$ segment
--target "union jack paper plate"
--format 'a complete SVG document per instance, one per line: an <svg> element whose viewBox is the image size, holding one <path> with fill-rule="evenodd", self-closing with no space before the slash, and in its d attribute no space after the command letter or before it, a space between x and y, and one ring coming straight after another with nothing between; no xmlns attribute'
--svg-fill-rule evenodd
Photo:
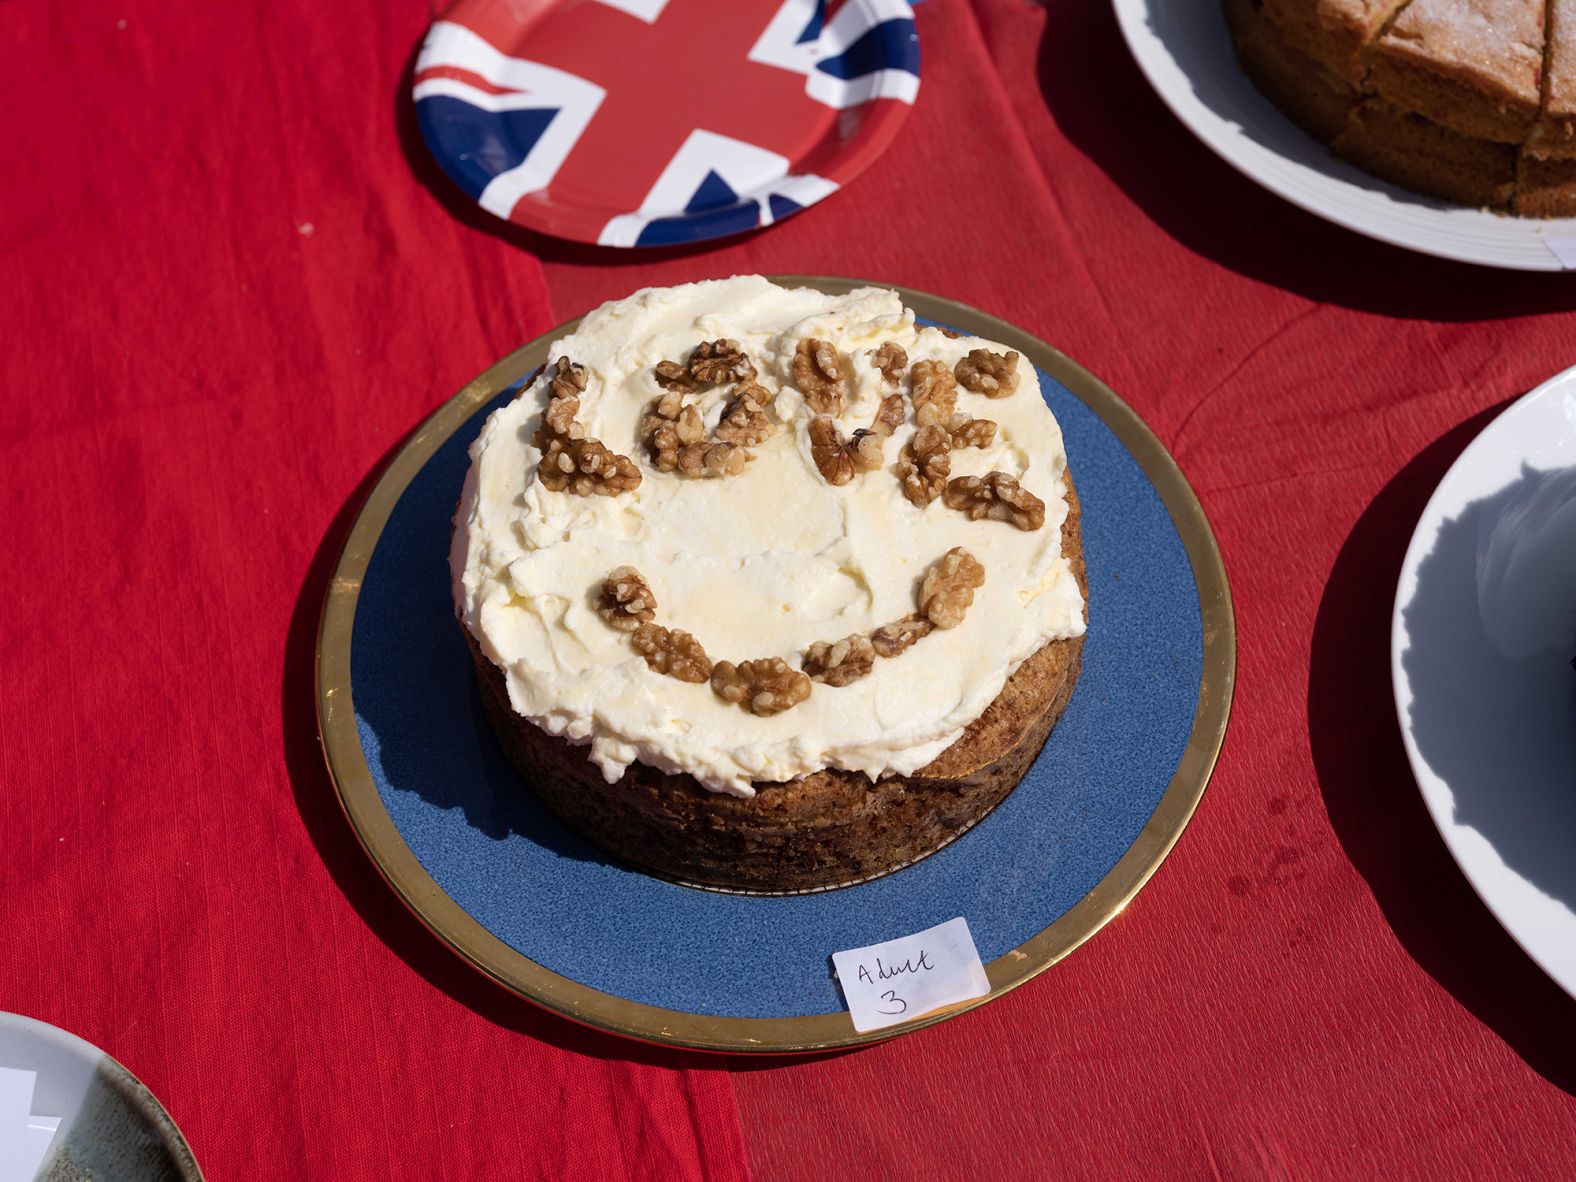
<svg viewBox="0 0 1576 1182"><path fill-rule="evenodd" d="M887 147L917 97L920 51L912 11L903 0L461 0L430 29L416 64L413 95L421 133L446 174L488 212L558 238L618 247L673 245L742 233L788 216L846 185Z"/></svg>

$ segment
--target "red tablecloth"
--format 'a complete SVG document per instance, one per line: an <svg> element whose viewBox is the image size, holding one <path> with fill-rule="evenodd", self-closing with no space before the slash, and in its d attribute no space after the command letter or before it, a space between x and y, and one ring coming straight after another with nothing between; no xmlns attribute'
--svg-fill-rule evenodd
<svg viewBox="0 0 1576 1182"><path fill-rule="evenodd" d="M1430 487L1493 409L1576 358L1576 280L1466 269L1371 244L1281 204L1218 163L1167 115L1130 62L1103 0L932 0L917 10L925 57L922 98L893 149L845 192L774 229L712 250L615 255L515 234L465 206L425 158L403 96L429 8L412 0L157 2L11 0L3 6L0 341L4 623L0 708L0 1004L95 1040L150 1083L186 1131L210 1178L747 1177L1570 1177L1576 1170L1576 1007L1533 968L1479 905L1431 830L1402 756L1389 699L1386 622L1402 549ZM939 291L1002 315L1057 343L1116 386L1171 446L1212 516L1232 578L1242 642L1235 716L1214 786L1176 852L1124 916L1065 963L997 1004L894 1044L805 1063L737 1063L639 1047L578 1029L500 993L445 952L407 916L359 853L333 799L316 747L310 678L316 618L335 547L378 464L425 413L496 357L560 319L634 288L741 271L847 273Z"/></svg>

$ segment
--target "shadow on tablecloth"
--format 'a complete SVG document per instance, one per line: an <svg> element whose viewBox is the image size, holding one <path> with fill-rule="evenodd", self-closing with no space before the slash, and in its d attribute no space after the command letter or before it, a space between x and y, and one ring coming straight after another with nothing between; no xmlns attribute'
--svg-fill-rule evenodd
<svg viewBox="0 0 1576 1182"><path fill-rule="evenodd" d="M1313 636L1308 705L1312 753L1326 807L1342 848L1369 885L1394 934L1420 966L1552 1084L1576 1095L1576 1004L1526 956L1488 911L1457 867L1427 812L1407 761L1395 715L1390 675L1390 631L1393 593L1408 542L1429 496L1460 453L1504 407L1485 410L1436 441L1396 475L1362 514L1339 553L1320 603Z"/></svg>
<svg viewBox="0 0 1576 1182"><path fill-rule="evenodd" d="M1184 246L1239 274L1316 301L1390 316L1456 322L1576 309L1576 283L1569 275L1505 271L1430 257L1363 237L1302 210L1248 180L1196 139L1162 103L1128 52L1110 3L1046 4L1047 22L1037 64L1040 91L1060 131L1098 166L1160 228Z"/></svg>

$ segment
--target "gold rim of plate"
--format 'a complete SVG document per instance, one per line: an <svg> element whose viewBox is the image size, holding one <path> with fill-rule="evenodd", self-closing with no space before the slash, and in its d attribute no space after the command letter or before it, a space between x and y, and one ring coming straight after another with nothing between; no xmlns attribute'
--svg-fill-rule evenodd
<svg viewBox="0 0 1576 1182"><path fill-rule="evenodd" d="M1213 532L1192 489L1164 446L1130 407L1098 379L1053 347L1000 319L958 302L915 290L840 277L774 276L773 281L839 295L863 286L889 286L921 317L1006 345L1049 374L1087 405L1133 454L1166 506L1189 557L1200 602L1203 650L1202 676L1190 738L1155 812L1123 856L1088 894L1047 928L985 966L992 989L988 996L877 1031L858 1033L846 1011L795 1017L716 1017L651 1006L590 988L536 963L494 936L440 888L408 847L382 803L366 762L355 723L351 685L351 637L359 593L371 555L398 499L431 456L488 401L547 361L548 345L580 323L572 320L524 345L479 375L425 420L380 476L350 528L327 592L318 635L316 670L317 713L325 759L342 806L362 846L399 898L439 939L470 964L517 995L581 1024L652 1044L716 1052L782 1054L822 1051L879 1042L944 1021L1003 995L1061 960L1118 915L1171 851L1199 804L1220 752L1231 708L1236 662L1235 622L1226 572Z"/></svg>

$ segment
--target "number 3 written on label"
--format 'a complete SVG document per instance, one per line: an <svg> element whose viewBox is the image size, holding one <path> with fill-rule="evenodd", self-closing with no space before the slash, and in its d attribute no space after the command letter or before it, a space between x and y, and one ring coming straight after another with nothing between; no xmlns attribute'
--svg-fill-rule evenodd
<svg viewBox="0 0 1576 1182"><path fill-rule="evenodd" d="M920 932L860 948L832 953L832 967L848 1007L854 1030L863 1033L910 1022L942 1008L989 995L991 987L965 919L958 917Z"/></svg>

